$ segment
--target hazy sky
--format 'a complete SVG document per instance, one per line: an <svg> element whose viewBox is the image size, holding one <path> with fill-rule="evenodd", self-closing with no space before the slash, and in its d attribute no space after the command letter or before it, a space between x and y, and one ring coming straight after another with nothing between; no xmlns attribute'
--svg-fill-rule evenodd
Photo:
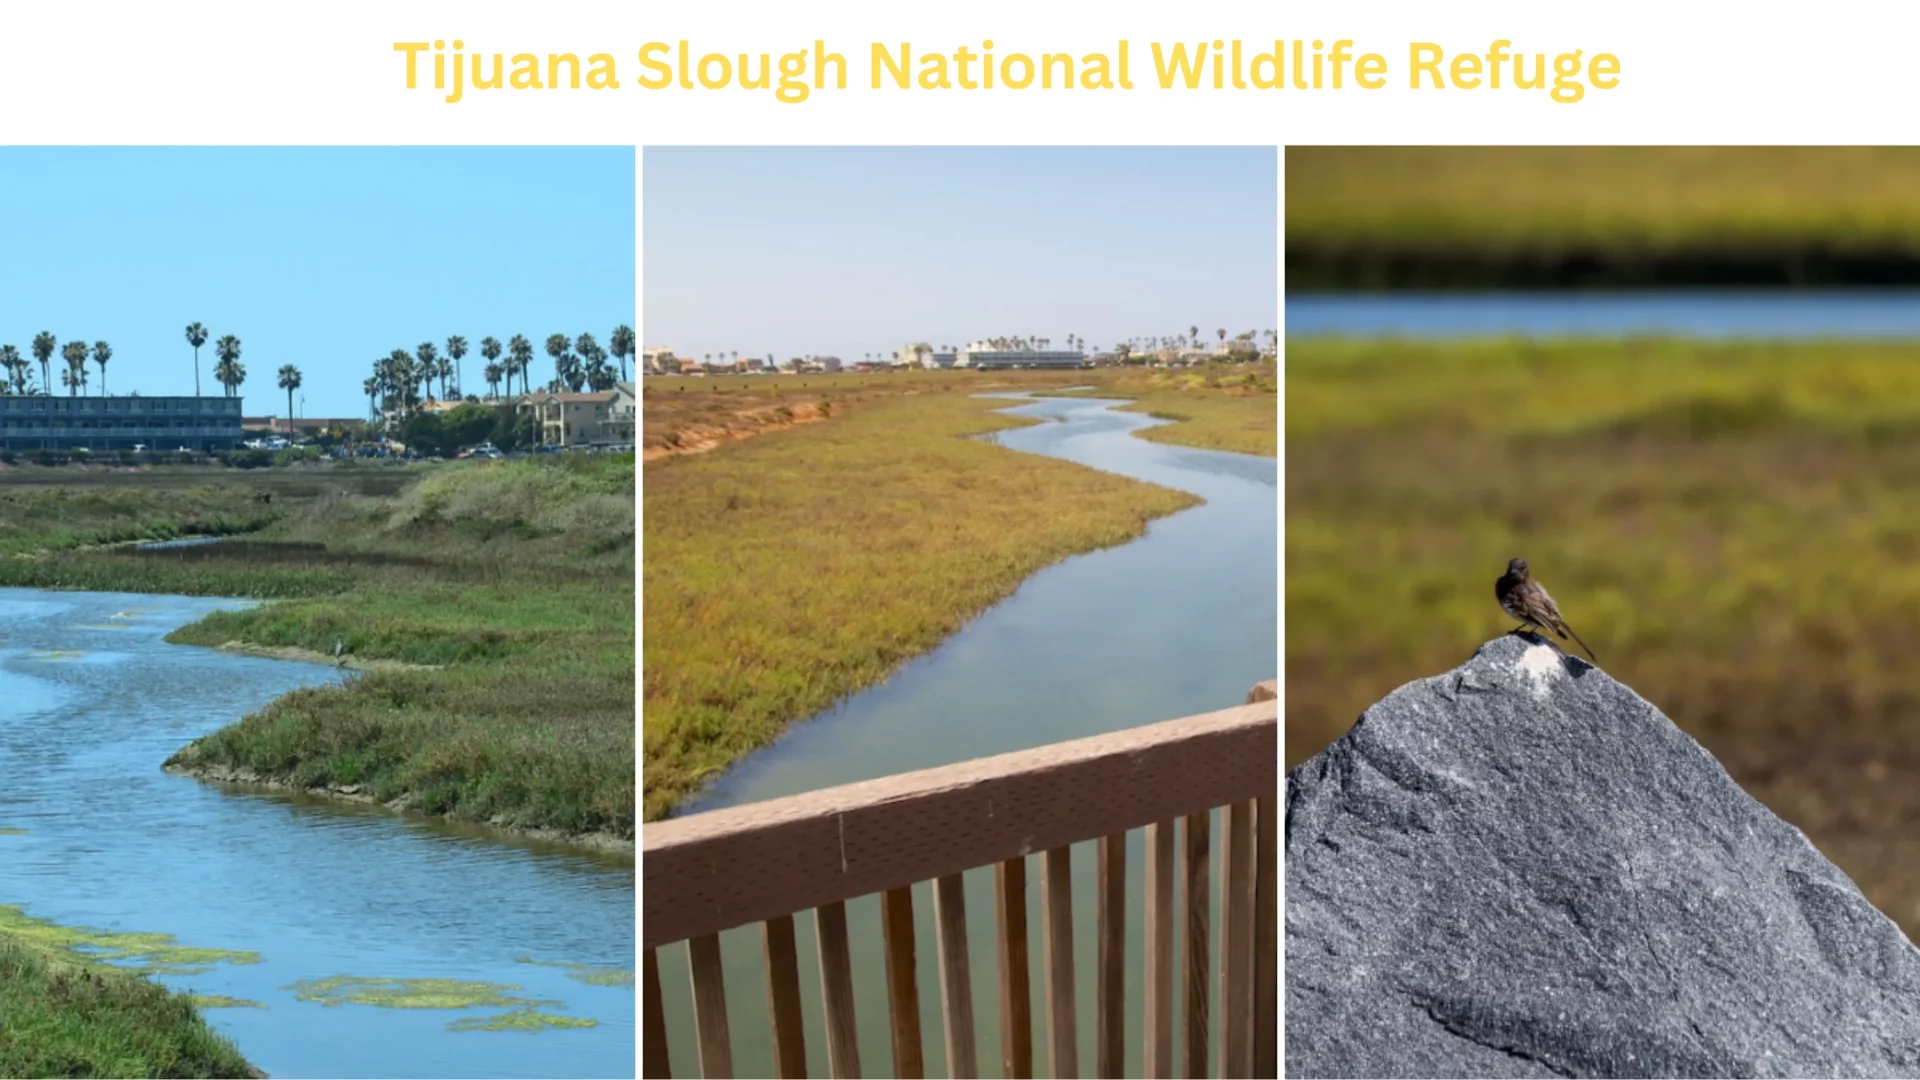
<svg viewBox="0 0 1920 1080"><path fill-rule="evenodd" d="M535 378L551 377L551 362L539 345L548 334L592 332L604 346L614 325L634 322L634 150L620 148L0 148L0 340L27 355L36 332L112 344L106 389L152 395L193 392L192 351L182 331L193 320L242 340L247 414L284 414L285 394L274 384L282 363L303 370L304 416L361 416L367 411L361 385L377 356L458 334L467 337L466 387L484 392L479 340L523 333L536 343ZM199 351L203 392L217 395L211 341ZM100 392L96 369L88 392Z"/></svg>
<svg viewBox="0 0 1920 1080"><path fill-rule="evenodd" d="M647 148L643 159L644 345L696 357L721 350L754 356L835 355L851 361L916 340L942 346L1002 335L1045 336L1061 347L1070 332L1104 348L1130 337L1182 334L1197 323L1204 338L1277 328L1277 160L1273 148Z"/></svg>

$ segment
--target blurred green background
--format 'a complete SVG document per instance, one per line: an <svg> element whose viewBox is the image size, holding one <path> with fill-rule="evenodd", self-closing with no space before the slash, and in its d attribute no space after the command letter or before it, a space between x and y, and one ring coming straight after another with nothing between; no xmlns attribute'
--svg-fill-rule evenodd
<svg viewBox="0 0 1920 1080"><path fill-rule="evenodd" d="M1286 754L1292 767L1343 733L1363 710L1402 683L1446 671L1513 625L1496 609L1491 589L1509 557L1524 556L1613 676L1641 693L1712 750L1746 788L1806 834L1912 937L1920 938L1920 289L1920 259L1908 278L1885 253L1920 249L1920 152L1848 149L1306 149L1288 150L1288 339L1286 355ZM1625 251L1644 292L1578 296L1487 296L1471 288L1521 289L1495 274L1436 297L1393 292L1434 284L1423 272L1335 282L1294 272L1295 239L1374 253L1372 266L1504 265L1486 253L1583 249L1604 280L1608 251ZM1751 269L1753 251L1770 251L1778 266L1847 263L1834 252L1874 252L1883 291L1865 295L1791 286L1730 296L1701 285L1754 285L1749 277L1661 276L1660 265L1713 266L1716 249ZM1374 289L1358 300L1318 289ZM1742 311L1769 329L1742 333Z"/></svg>

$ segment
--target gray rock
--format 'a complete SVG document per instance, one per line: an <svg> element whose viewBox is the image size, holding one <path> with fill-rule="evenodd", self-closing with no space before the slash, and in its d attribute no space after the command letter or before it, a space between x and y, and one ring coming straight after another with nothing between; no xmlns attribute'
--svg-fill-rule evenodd
<svg viewBox="0 0 1920 1080"><path fill-rule="evenodd" d="M1286 833L1286 1074L1291 1077L1920 1077L1920 952L1806 838L1743 791L1708 752L1627 686L1527 634L1490 641L1457 670L1403 686L1369 710L1341 740L1288 774Z"/></svg>

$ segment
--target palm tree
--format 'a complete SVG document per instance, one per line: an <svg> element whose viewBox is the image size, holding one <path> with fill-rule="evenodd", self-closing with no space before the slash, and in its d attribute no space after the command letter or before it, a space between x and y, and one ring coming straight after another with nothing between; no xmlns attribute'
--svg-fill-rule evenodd
<svg viewBox="0 0 1920 1080"><path fill-rule="evenodd" d="M498 385L503 368L495 362L502 356L502 345L496 338L489 336L482 339L480 350L481 355L488 363L489 368L495 372L488 380L494 391L492 396L498 397Z"/></svg>
<svg viewBox="0 0 1920 1080"><path fill-rule="evenodd" d="M496 362L489 362L482 371L489 388L489 398L495 400L499 397L498 392L503 370L502 365Z"/></svg>
<svg viewBox="0 0 1920 1080"><path fill-rule="evenodd" d="M621 382L627 380L627 360L634 352L634 332L630 326L622 324L614 329L610 337L609 350L618 362Z"/></svg>
<svg viewBox="0 0 1920 1080"><path fill-rule="evenodd" d="M433 381L438 374L437 347L433 342L422 342L416 348L414 354L417 362L415 370L420 381L424 383L426 400L430 402L435 400L433 392Z"/></svg>
<svg viewBox="0 0 1920 1080"><path fill-rule="evenodd" d="M188 325L185 330L185 335L194 351L195 385L195 397L199 397L201 393L199 372L197 358L198 349L208 340L209 332L202 324L196 321Z"/></svg>
<svg viewBox="0 0 1920 1080"><path fill-rule="evenodd" d="M508 352L511 359L510 371L517 371L522 378L523 394L531 390L529 371L534 348L524 335L515 334L508 343ZM508 395L511 398L511 374L509 374L507 389Z"/></svg>
<svg viewBox="0 0 1920 1080"><path fill-rule="evenodd" d="M78 394L86 382L85 368L89 355L88 347L84 341L73 341L65 344L60 351L68 369L62 383L69 387L70 395Z"/></svg>
<svg viewBox="0 0 1920 1080"><path fill-rule="evenodd" d="M279 369L277 385L288 393L288 409L287 432L290 440L294 433L294 415L293 392L302 385L302 375L297 367L288 363Z"/></svg>
<svg viewBox="0 0 1920 1080"><path fill-rule="evenodd" d="M561 383L562 378L561 369L562 365L561 358L567 353L571 343L566 334L552 334L545 340L545 350L555 363L555 384Z"/></svg>
<svg viewBox="0 0 1920 1080"><path fill-rule="evenodd" d="M17 348L11 344L0 346L0 368L4 368L10 379L12 393L22 395L29 393L28 386L30 379L27 374L30 368L29 362L24 359Z"/></svg>
<svg viewBox="0 0 1920 1080"><path fill-rule="evenodd" d="M468 351L468 342L463 336L455 335L448 338L446 344L446 353L452 362L454 381L453 386L456 394L463 393L464 385L459 366L461 360Z"/></svg>
<svg viewBox="0 0 1920 1080"><path fill-rule="evenodd" d="M584 360L590 360L599 347L598 343L591 333L581 333L575 341L574 348L578 355Z"/></svg>
<svg viewBox="0 0 1920 1080"><path fill-rule="evenodd" d="M102 381L102 395L106 397L106 366L112 356L112 349L109 343L105 341L96 341L93 346L92 357L95 364L99 367Z"/></svg>
<svg viewBox="0 0 1920 1080"><path fill-rule="evenodd" d="M418 380L414 370L416 365L413 355L404 349L394 349L384 361L388 387L386 404L387 412L409 413L417 400ZM399 398L397 410L392 398L397 394Z"/></svg>
<svg viewBox="0 0 1920 1080"><path fill-rule="evenodd" d="M245 378L245 368L239 361L242 351L242 342L235 336L230 334L221 337L215 344L217 360L215 378L222 384L226 397L233 397Z"/></svg>
<svg viewBox="0 0 1920 1080"><path fill-rule="evenodd" d="M381 382L377 375L363 380L363 392L369 397L370 419L377 420L379 416L379 412L377 404L377 397L380 391Z"/></svg>
<svg viewBox="0 0 1920 1080"><path fill-rule="evenodd" d="M50 394L52 385L50 370L50 360L58 347L57 339L48 331L42 331L34 337L31 346L33 354L41 367L41 381L44 393Z"/></svg>
<svg viewBox="0 0 1920 1080"><path fill-rule="evenodd" d="M1227 331L1223 328L1217 329L1217 335L1220 342L1224 343Z"/></svg>

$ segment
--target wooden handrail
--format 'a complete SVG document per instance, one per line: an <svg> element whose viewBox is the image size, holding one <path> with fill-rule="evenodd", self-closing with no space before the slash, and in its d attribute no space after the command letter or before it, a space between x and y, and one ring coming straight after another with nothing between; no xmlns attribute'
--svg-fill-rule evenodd
<svg viewBox="0 0 1920 1080"><path fill-rule="evenodd" d="M1278 779L1277 700L1271 697L1251 704L1126 730L647 824L642 829L642 948L652 948L1176 818L1275 792Z"/></svg>
<svg viewBox="0 0 1920 1080"><path fill-rule="evenodd" d="M1038 1049L1052 1077L1079 1075L1072 844L1096 841L1094 979L1095 1075L1118 1075L1131 1028L1140 1034L1146 1076L1172 1077L1176 1013L1182 1045L1179 1075L1205 1076L1212 1045L1221 1076L1277 1076L1277 861L1278 680L1255 685L1244 706L1133 729L697 815L642 828L644 1076L674 1076L660 996L659 947L685 940L700 1075L729 1078L734 1072L720 940L721 932L759 922L775 1071L782 1078L808 1074L794 915L813 908L828 1067L833 1077L861 1076L845 902L879 895L892 1076L924 1076L913 886L931 882L944 1050L950 1076L978 1075L963 874L992 866L1002 1076L1032 1077ZM1145 826L1144 1011L1130 1022L1124 990L1128 832ZM1027 926L1027 856L1040 867L1037 940ZM1219 892L1213 895L1211 820L1220 809ZM1033 950L1043 971L1037 1013L1027 974ZM1032 1020L1044 1020L1045 1046L1030 1038ZM1182 945L1178 973L1172 962L1176 936Z"/></svg>

